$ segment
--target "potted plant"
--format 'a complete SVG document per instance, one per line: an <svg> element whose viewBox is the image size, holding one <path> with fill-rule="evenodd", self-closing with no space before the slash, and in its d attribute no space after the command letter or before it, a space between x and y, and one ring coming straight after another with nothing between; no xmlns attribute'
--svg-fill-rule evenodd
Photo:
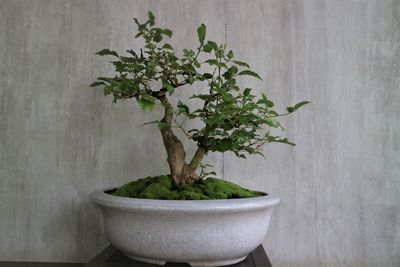
<svg viewBox="0 0 400 267"><path fill-rule="evenodd" d="M304 101L287 108L283 114L273 110L274 103L265 95L255 96L250 88L240 88L235 81L242 77L249 76L261 79L245 62L234 60L234 53L226 47L206 39L206 26L202 23L197 30L199 45L196 50L184 49L182 57L176 54L171 44L165 42L164 38L172 36L172 30L155 27L155 16L149 11L147 22L141 23L135 18L138 29L137 38L144 38L144 47L138 52L127 50L127 55L123 56L112 50L104 49L96 54L103 56L111 56L116 59L111 62L115 67L116 75L112 77L101 77L91 85L104 87L104 94L113 96L115 101L134 98L143 110L152 111L159 103L165 111L161 119L153 122L159 129L166 151L170 174L136 180L116 189L98 191L91 194L91 201L98 205L102 210L106 235L112 245L130 257L147 262L162 264L167 261L187 262L194 266L219 266L231 264L241 261L262 242L266 234L273 206L279 202L279 198L260 192L248 190L225 180L205 177L215 174L205 171L202 161L209 151L216 152L230 151L240 158L246 158L246 154L262 154L261 147L267 143L281 143L293 145L288 139L271 134L270 128L281 128L278 118L292 113L309 102ZM174 106L171 96L180 88L198 83L207 88L194 93L190 98L195 100L196 109L180 101ZM176 129L182 131L183 135L197 144L197 150L188 162L182 141L175 135ZM199 128L185 129L186 120L198 120Z"/></svg>

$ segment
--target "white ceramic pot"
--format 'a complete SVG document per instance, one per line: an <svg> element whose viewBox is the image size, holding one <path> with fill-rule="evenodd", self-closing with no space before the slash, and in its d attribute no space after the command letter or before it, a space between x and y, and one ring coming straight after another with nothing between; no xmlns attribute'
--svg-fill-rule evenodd
<svg viewBox="0 0 400 267"><path fill-rule="evenodd" d="M269 195L251 198L222 200L157 200L128 198L113 196L102 191L97 191L90 195L91 201L100 207L103 215L105 231L108 239L113 246L121 251L127 256L141 261L163 265L166 261L177 262L186 262L194 266L222 266L236 263L241 261L258 246L260 245L266 235L269 224L273 206L279 203L280 199Z"/></svg>

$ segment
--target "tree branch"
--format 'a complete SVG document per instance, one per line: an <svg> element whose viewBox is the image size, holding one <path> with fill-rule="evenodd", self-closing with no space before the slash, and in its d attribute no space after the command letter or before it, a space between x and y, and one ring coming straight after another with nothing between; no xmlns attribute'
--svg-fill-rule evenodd
<svg viewBox="0 0 400 267"><path fill-rule="evenodd" d="M198 148L195 153L192 159L189 164L190 169L194 172L197 168L201 162L204 157L206 153L206 149L202 147L198 147Z"/></svg>

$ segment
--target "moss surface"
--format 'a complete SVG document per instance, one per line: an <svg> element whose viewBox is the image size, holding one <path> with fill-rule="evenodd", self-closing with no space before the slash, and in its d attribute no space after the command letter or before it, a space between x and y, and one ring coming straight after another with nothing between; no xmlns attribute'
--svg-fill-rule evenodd
<svg viewBox="0 0 400 267"><path fill-rule="evenodd" d="M208 178L201 181L201 182L189 185L175 186L170 176L166 175L160 175L162 176L149 177L134 181L124 185L111 192L112 195L117 196L135 198L155 199L174 200L196 200L219 199L246 198L266 195L263 193L249 190L231 182L215 178Z"/></svg>

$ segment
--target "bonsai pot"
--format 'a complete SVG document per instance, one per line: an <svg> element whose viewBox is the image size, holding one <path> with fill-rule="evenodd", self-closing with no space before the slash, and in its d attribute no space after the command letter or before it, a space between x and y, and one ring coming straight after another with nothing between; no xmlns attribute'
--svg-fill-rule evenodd
<svg viewBox="0 0 400 267"><path fill-rule="evenodd" d="M233 264L241 261L258 246L261 244L267 232L273 208L281 199L269 195L250 198L219 200L159 200L119 197L106 193L108 191L97 191L90 195L90 200L101 209L104 220L105 232L110 243L130 258L146 262L164 265L167 261L174 262L185 262L195 266L221 266Z"/></svg>

